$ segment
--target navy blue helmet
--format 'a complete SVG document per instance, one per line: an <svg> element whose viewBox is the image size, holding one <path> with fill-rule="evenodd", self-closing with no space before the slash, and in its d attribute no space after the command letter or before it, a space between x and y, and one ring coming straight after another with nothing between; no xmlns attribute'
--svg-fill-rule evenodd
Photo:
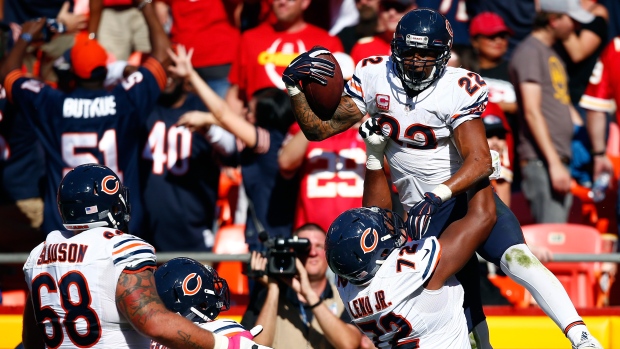
<svg viewBox="0 0 620 349"><path fill-rule="evenodd" d="M211 267L206 266L195 260L183 257L179 257L170 260L158 268L154 274L157 292L167 308L195 322L204 322L214 320L220 312L228 310L230 306L228 283Z"/></svg>
<svg viewBox="0 0 620 349"><path fill-rule="evenodd" d="M453 40L453 33L449 21L440 13L432 9L420 8L409 12L402 17L398 24L391 43L392 59L396 66L396 73L406 88L416 91L422 91L440 77L449 59ZM421 49L435 51L436 59L414 60L412 49ZM426 70L414 69L414 61L418 63L418 67L433 67L430 73Z"/></svg>
<svg viewBox="0 0 620 349"><path fill-rule="evenodd" d="M128 200L128 189L122 185L120 178L111 169L102 165L92 163L78 166L66 174L59 186L57 194L57 205L65 228L71 230L83 230L98 227L108 227L128 232L127 225L130 219L130 206Z"/></svg>
<svg viewBox="0 0 620 349"><path fill-rule="evenodd" d="M325 247L328 264L334 273L357 285L365 283L373 277L381 265L382 261L386 259L393 250L403 245L406 241L406 232L403 220L396 214L391 211L377 207L350 209L339 215L330 226L327 234Z"/></svg>

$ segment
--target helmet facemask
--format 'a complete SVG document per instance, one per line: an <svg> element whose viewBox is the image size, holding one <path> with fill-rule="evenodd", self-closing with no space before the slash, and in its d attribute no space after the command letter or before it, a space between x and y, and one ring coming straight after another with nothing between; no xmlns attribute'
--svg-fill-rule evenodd
<svg viewBox="0 0 620 349"><path fill-rule="evenodd" d="M434 48L423 45L418 45L412 46L405 44L401 44L402 40L393 39L392 44L392 58L396 65L396 73L405 87L414 91L421 91L425 89L440 77L450 57L450 51L442 47ZM415 51L427 52L422 54L424 56L436 56L436 59L415 59Z"/></svg>

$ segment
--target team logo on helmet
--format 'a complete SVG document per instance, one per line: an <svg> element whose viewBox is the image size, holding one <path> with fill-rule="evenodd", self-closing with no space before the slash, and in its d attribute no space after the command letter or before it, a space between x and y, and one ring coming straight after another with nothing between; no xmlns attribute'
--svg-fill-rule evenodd
<svg viewBox="0 0 620 349"><path fill-rule="evenodd" d="M360 245L365 254L374 251L377 246L378 242L378 235L377 231L373 228L367 228L363 233L360 239ZM372 239L370 246L368 245L366 241L367 241L370 234L372 234Z"/></svg>
<svg viewBox="0 0 620 349"><path fill-rule="evenodd" d="M200 289L202 285L202 280L200 276L199 275L198 277L196 273L190 273L189 275L184 278L182 285L182 289L185 296L189 296L197 294ZM196 277L197 284L195 288L190 290L188 287L189 281Z"/></svg>
<svg viewBox="0 0 620 349"><path fill-rule="evenodd" d="M451 37L455 36L453 34L453 30L452 30L450 22L447 19L445 20L446 24L446 28Z"/></svg>
<svg viewBox="0 0 620 349"><path fill-rule="evenodd" d="M110 195L112 195L118 192L120 186L118 181L116 177L111 175L107 175L109 176L104 177L102 181L102 191ZM113 189L112 187L111 189L108 184L111 180L114 185Z"/></svg>

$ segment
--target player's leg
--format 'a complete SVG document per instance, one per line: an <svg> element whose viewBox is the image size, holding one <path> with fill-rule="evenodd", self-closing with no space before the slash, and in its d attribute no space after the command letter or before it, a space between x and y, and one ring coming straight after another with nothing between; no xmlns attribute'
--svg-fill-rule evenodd
<svg viewBox="0 0 620 349"><path fill-rule="evenodd" d="M466 265L455 275L464 288L464 299L463 306L469 332L473 333L478 349L491 349L488 327L482 306L479 277L479 270L477 258L474 254ZM442 204L438 211L433 216L425 237L432 236L439 236L447 229L459 229L460 223L469 224L471 229L472 221L465 222L461 219L467 214L468 204L467 196L464 193L451 199Z"/></svg>
<svg viewBox="0 0 620 349"><path fill-rule="evenodd" d="M503 272L530 292L543 311L562 329L571 342L574 348L602 348L591 335L577 312L561 283L531 252L525 243L521 229L518 221L511 210L495 195L496 211L498 216L497 221L487 240L478 251L482 257L499 266ZM587 343L598 344L598 346L583 346Z"/></svg>

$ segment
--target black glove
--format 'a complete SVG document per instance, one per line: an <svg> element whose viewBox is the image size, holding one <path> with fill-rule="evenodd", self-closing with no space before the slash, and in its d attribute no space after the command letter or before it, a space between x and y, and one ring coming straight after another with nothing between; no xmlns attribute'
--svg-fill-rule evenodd
<svg viewBox="0 0 620 349"><path fill-rule="evenodd" d="M330 51L323 47L319 46L315 46L309 51L301 54L290 63L283 73L282 79L285 84L293 86L298 85L301 80L305 82L310 79L323 85L327 84L325 77L333 77L334 75L335 64L326 59L316 57L322 54L330 54Z"/></svg>
<svg viewBox="0 0 620 349"><path fill-rule="evenodd" d="M430 226L432 215L436 213L438 209L443 203L441 198L432 192L425 192L423 200L419 202L410 209L407 221L407 226L409 234L414 234L411 239L417 240L422 238L427 231L429 226Z"/></svg>

